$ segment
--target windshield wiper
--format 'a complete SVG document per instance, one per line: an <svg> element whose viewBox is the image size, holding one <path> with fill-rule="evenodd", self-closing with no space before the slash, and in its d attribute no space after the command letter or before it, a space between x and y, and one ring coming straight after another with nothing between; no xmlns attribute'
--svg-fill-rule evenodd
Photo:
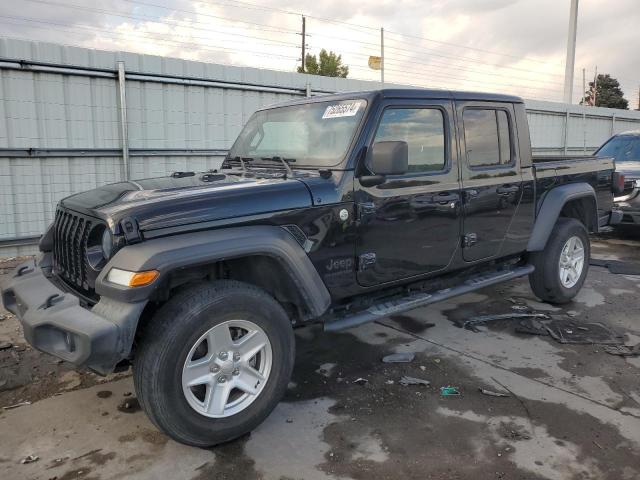
<svg viewBox="0 0 640 480"><path fill-rule="evenodd" d="M293 176L293 172L291 168L290 167L289 162L295 162L295 159L286 159L282 157L278 156L275 156L271 157L261 157L261 160L270 160L276 162L281 162L287 172L288 176Z"/></svg>
<svg viewBox="0 0 640 480"><path fill-rule="evenodd" d="M250 157L246 157L236 156L234 157L228 157L223 161L223 165L229 161L236 161L240 163L241 168L243 171L247 171L246 164L248 162L250 162L254 160L254 159Z"/></svg>

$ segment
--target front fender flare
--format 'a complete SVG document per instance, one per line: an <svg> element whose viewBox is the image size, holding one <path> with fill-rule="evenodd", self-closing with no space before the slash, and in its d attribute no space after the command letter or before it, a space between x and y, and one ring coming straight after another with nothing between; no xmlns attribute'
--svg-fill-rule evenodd
<svg viewBox="0 0 640 480"><path fill-rule="evenodd" d="M591 185L587 183L573 183L552 188L545 196L539 208L531 235L528 242L527 251L539 251L543 250L565 204L570 201L582 198L588 198L593 199L595 206L595 218L593 220L596 230L598 225L597 212L597 201L595 191Z"/></svg>
<svg viewBox="0 0 640 480"><path fill-rule="evenodd" d="M283 266L300 290L301 295L312 317L320 317L330 306L330 295L312 263L303 249L288 232L278 226L247 226L189 233L149 240L122 248L105 266L96 281L96 290L98 294L128 302L146 301L163 282L164 278L177 269L210 264L217 261L255 255L263 255L273 257ZM149 286L132 288L122 287L106 281L107 272L114 267L130 271L158 270L161 276Z"/></svg>

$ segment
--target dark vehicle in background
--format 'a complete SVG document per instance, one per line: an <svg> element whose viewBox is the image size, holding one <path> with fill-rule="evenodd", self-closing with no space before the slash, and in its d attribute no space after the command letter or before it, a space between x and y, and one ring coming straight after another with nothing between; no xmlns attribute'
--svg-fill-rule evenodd
<svg viewBox="0 0 640 480"><path fill-rule="evenodd" d="M630 131L617 134L612 137L599 148L594 154L595 156L614 157L616 165L616 171L624 175L625 180L624 185L624 192L619 196L614 199L618 208L622 211L623 215L620 225L623 226L640 224L640 131Z"/></svg>
<svg viewBox="0 0 640 480"><path fill-rule="evenodd" d="M386 90L307 98L259 110L250 118L218 171L176 172L168 177L117 183L67 197L58 204L55 220L40 241L41 256L20 266L2 292L3 304L21 320L26 339L38 349L103 374L132 366L138 400L154 424L172 438L190 445L209 446L235 438L255 428L273 410L287 388L295 357L294 326L321 321L327 331L344 329L527 275L535 295L550 303L569 303L585 282L590 252L589 234L617 218L613 207L614 159L595 157L557 157L537 161L532 158L525 107L521 98L491 94L410 89Z"/></svg>

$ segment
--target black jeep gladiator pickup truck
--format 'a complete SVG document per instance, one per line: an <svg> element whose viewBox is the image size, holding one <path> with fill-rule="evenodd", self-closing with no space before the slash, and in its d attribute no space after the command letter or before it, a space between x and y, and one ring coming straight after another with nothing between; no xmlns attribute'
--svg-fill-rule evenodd
<svg viewBox="0 0 640 480"><path fill-rule="evenodd" d="M140 403L152 421L170 437L190 445L209 446L238 437L256 427L270 413L285 392L294 363L294 326L321 320L327 330L339 330L526 275L535 294L544 301L564 304L579 292L587 273L590 248L588 233L620 218L612 206L613 193L620 185L612 158L556 158L533 162L524 104L520 98L501 95L410 89L389 89L297 100L258 111L249 119L219 170L201 173L177 172L168 177L116 183L65 198L58 205L55 220L40 240L40 256L19 266L2 291L4 306L21 320L26 338L35 348L103 374L133 365L135 386Z"/></svg>

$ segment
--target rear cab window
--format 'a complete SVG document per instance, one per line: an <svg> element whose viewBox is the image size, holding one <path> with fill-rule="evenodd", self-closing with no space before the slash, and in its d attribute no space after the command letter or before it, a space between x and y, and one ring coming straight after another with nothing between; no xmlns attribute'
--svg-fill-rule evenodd
<svg viewBox="0 0 640 480"><path fill-rule="evenodd" d="M495 108L473 108L464 108L463 115L463 128L468 166L473 169L480 168L509 166L513 165L511 124L507 111Z"/></svg>

